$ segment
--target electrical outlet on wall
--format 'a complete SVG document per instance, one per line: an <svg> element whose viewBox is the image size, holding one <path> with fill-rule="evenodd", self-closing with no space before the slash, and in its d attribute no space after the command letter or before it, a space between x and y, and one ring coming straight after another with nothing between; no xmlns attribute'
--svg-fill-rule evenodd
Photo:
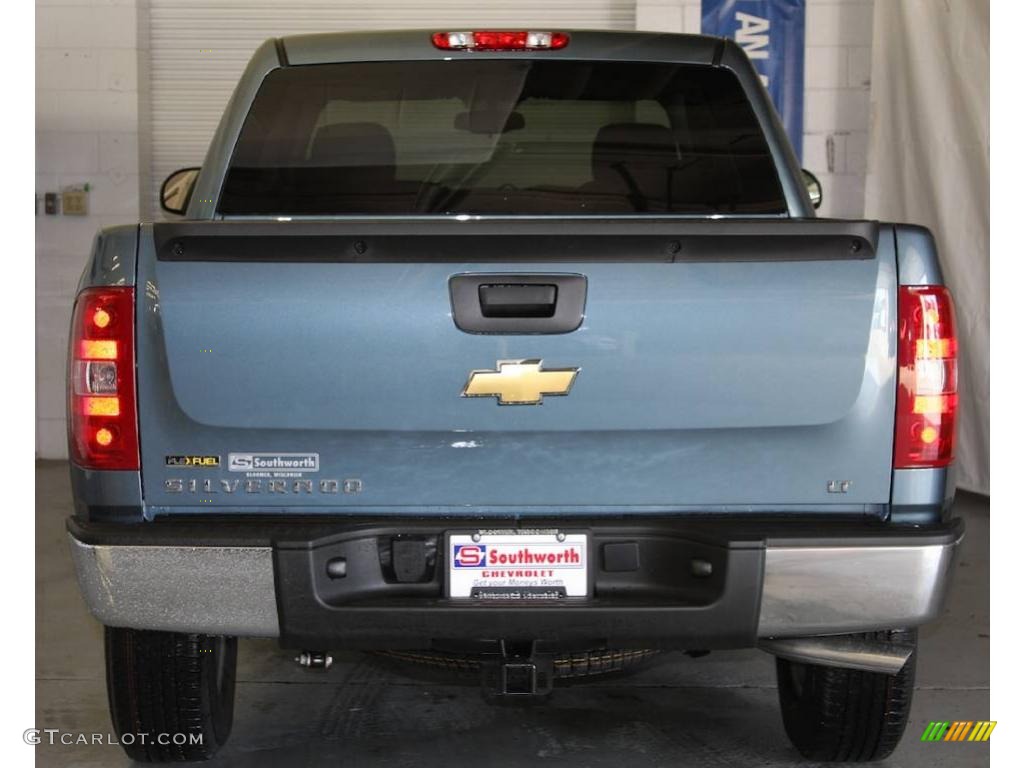
<svg viewBox="0 0 1024 768"><path fill-rule="evenodd" d="M88 215L88 201L89 183L79 186L73 186L65 187L62 191L62 201L63 213L66 215Z"/></svg>

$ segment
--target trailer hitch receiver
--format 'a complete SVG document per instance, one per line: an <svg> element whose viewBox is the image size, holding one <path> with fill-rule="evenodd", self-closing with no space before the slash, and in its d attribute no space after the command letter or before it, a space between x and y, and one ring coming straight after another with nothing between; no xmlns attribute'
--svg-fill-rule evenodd
<svg viewBox="0 0 1024 768"><path fill-rule="evenodd" d="M522 642L501 641L499 644L500 652L486 656L481 665L482 683L485 698L499 700L525 699L547 697L551 692L554 673L553 657L549 654L537 653L534 641Z"/></svg>

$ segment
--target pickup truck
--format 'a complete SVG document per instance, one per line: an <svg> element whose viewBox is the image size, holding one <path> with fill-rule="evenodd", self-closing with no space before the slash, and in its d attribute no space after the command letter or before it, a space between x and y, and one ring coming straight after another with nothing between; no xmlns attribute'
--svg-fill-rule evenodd
<svg viewBox="0 0 1024 768"><path fill-rule="evenodd" d="M783 727L798 751L811 760L874 761L893 751L909 718L918 627L939 615L963 525L951 512L957 381L954 311L928 230L903 224L815 218L820 186L802 172L758 76L740 46L716 37L570 30L429 30L285 37L259 46L231 97L201 168L176 171L162 188L163 205L176 219L101 230L80 284L72 320L68 391L73 513L67 525L79 585L91 612L105 627L109 701L114 724L130 756L145 761L202 759L224 744L231 730L238 637L275 638L305 666L324 668L339 649L372 650L474 670L491 702L545 698L568 678L624 668L657 652L760 648L775 656Z"/></svg>

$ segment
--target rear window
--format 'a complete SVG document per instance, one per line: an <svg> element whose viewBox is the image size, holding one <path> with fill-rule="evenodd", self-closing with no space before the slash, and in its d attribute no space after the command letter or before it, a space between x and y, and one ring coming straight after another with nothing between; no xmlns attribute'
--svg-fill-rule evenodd
<svg viewBox="0 0 1024 768"><path fill-rule="evenodd" d="M552 60L464 59L449 61L348 63L276 69L264 79L245 122L231 161L218 209L225 215L455 215L778 214L787 212L776 170L763 133L735 75L723 68L663 63Z"/></svg>

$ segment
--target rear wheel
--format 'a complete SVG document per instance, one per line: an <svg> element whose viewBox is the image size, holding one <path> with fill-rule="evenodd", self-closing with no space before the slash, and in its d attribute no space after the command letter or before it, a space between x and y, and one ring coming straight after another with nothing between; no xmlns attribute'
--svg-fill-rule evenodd
<svg viewBox="0 0 1024 768"><path fill-rule="evenodd" d="M145 762L191 761L209 759L227 740L232 726L237 652L237 638L231 637L160 632L107 627L105 641L108 699L114 730L130 759Z"/></svg>
<svg viewBox="0 0 1024 768"><path fill-rule="evenodd" d="M791 741L805 758L822 761L862 762L880 760L890 755L899 742L909 718L916 660L916 630L892 630L861 635L867 638L914 646L914 651L901 671L894 675L828 667L777 659L778 690L785 729Z"/></svg>

